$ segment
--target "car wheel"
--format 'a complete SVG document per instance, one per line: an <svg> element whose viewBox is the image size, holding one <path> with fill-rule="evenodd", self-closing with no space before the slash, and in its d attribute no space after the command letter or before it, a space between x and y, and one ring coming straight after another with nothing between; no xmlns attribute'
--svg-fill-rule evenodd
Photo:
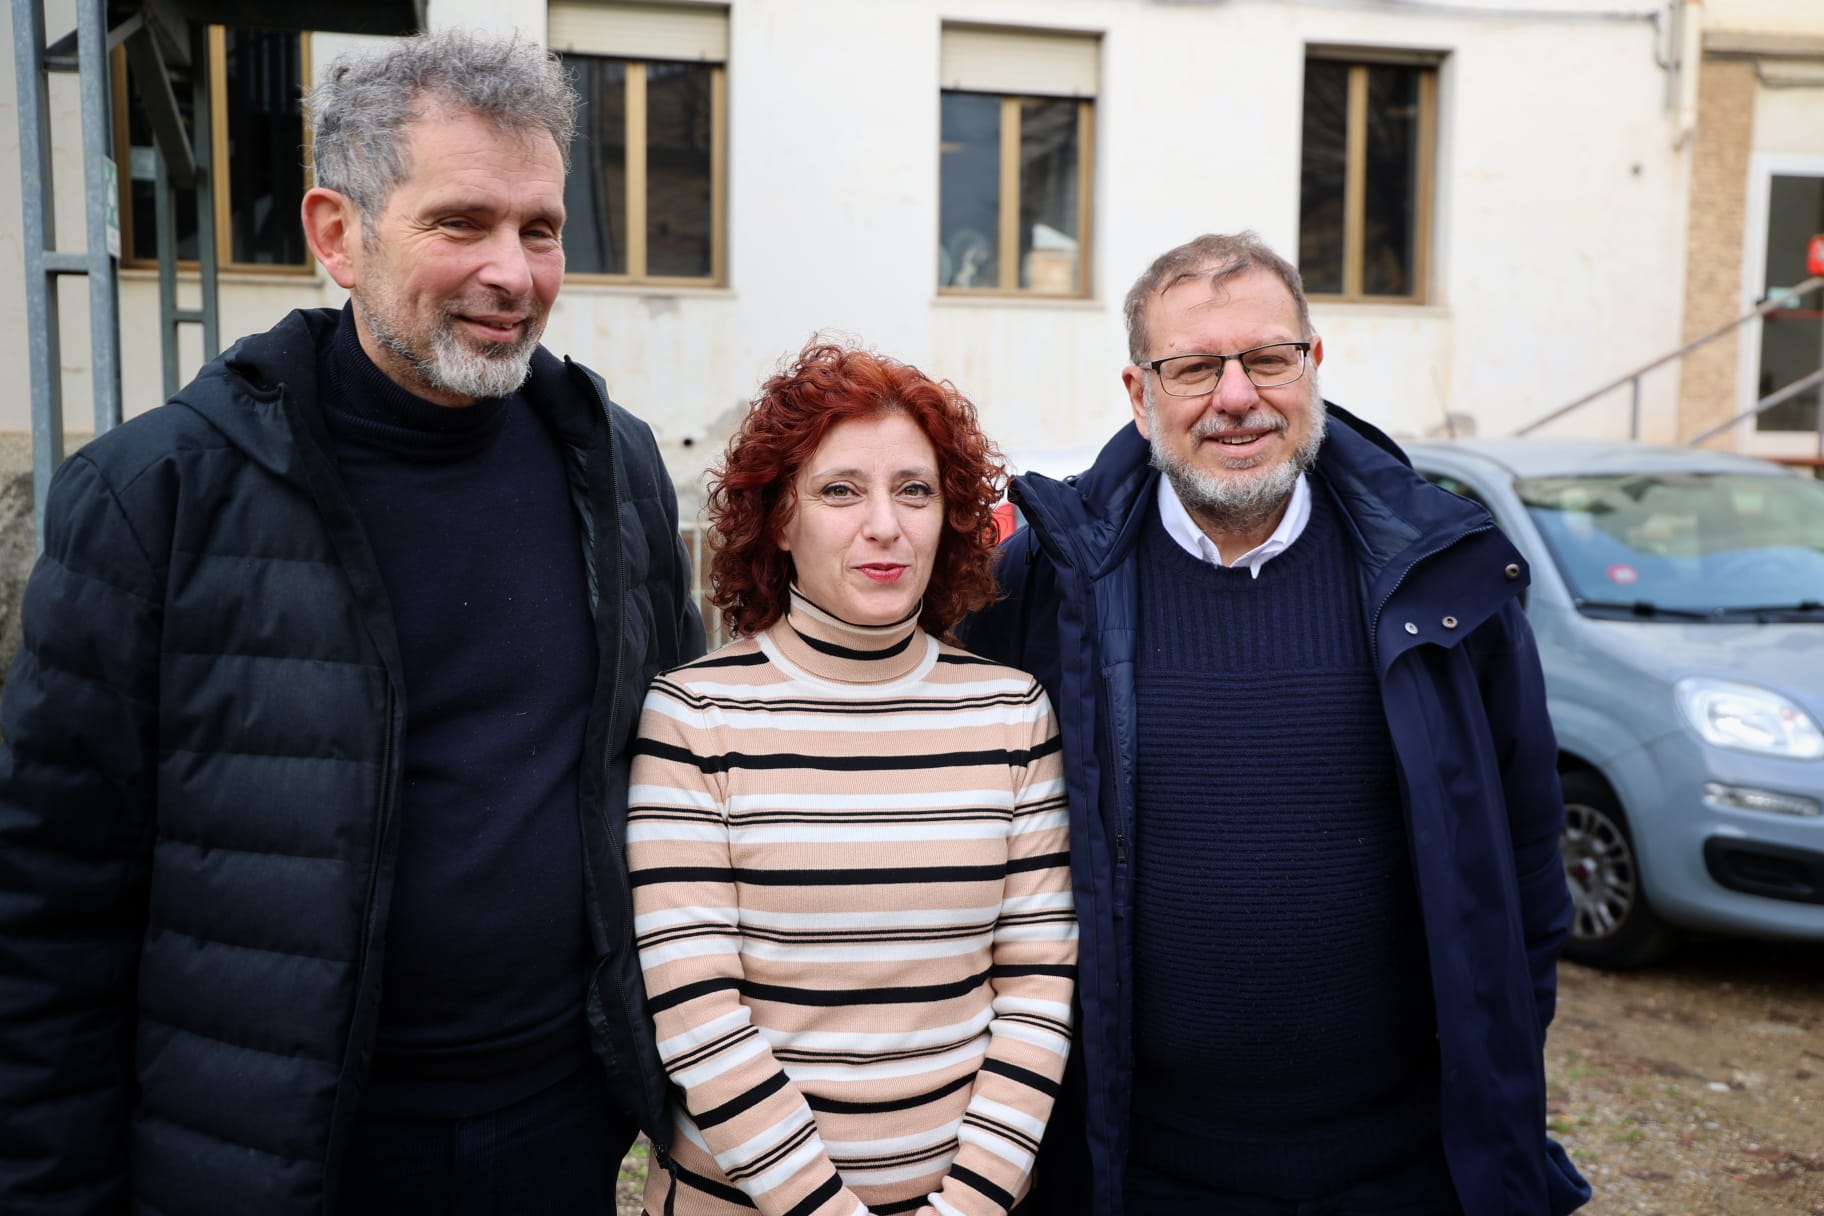
<svg viewBox="0 0 1824 1216"><path fill-rule="evenodd" d="M1641 884L1634 847L1624 814L1613 792L1598 775L1573 771L1562 776L1566 818L1560 841L1564 868L1573 903L1573 920L1563 954L1572 961L1609 969L1639 968L1664 957L1676 944L1676 933L1652 911Z"/></svg>

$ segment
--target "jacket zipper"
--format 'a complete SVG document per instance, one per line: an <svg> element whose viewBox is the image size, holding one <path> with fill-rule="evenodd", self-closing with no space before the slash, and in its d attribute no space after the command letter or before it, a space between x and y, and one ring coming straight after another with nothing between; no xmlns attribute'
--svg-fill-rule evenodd
<svg viewBox="0 0 1824 1216"><path fill-rule="evenodd" d="M621 527L619 482L614 463L613 417L606 394L592 377L587 377L598 401L606 427L607 468L612 514L608 522L615 540L616 566L616 623L624 629L627 579L625 549L620 536ZM613 759L618 723L620 694L624 675L625 649L617 633L613 685L611 692L604 764L604 799L613 796L607 791L613 775ZM627 946L632 949L633 933L631 899L624 849L613 828L605 801L600 810L603 828L621 876L619 889L626 897ZM618 974L612 979L629 1027L636 1025L641 1014L632 1007ZM644 1089L648 1062L635 1044L631 1064L632 1074ZM663 1167L670 1173L669 1157L659 1139L652 1137L651 1142ZM635 1109L645 1106L642 1093L636 1096ZM662 1108L657 1115L660 1124L664 1124L666 1111ZM662 1135L669 1130L661 1126L651 1130Z"/></svg>
<svg viewBox="0 0 1824 1216"><path fill-rule="evenodd" d="M624 628L626 580L625 545L621 543L620 499L618 478L614 466L613 420L608 400L598 384L584 373L597 398L607 429L606 439L611 515L605 526L614 538L616 561L615 579L616 625ZM610 749L604 759L604 778L612 778L612 751L617 734L620 692L624 674L625 649L616 635L614 677L610 700L606 739ZM604 809L604 826L617 861L625 873L625 863L620 843L616 837Z"/></svg>
<svg viewBox="0 0 1824 1216"><path fill-rule="evenodd" d="M350 1008L351 1018L344 1045L338 1090L346 1083L357 1049L357 1035L364 1021L360 995L367 987L365 976L377 900L376 894L388 824L397 790L395 767L397 756L397 732L394 721L397 705L397 696L389 673L386 679L383 716L385 739L380 770L382 786L375 819L375 829L363 903L362 930L358 938L352 974L355 998ZM328 1137L328 1153L333 1156L338 1132L335 1123L334 1106L333 1102ZM353 1111L346 1116L352 1126ZM327 1175L327 1157L325 1184L332 1182Z"/></svg>
<svg viewBox="0 0 1824 1216"><path fill-rule="evenodd" d="M397 697L389 675L386 685L384 720L386 736L381 769L383 788L377 815L373 849L373 861L369 868L364 905L366 922L371 925L376 905L376 891L390 813L397 786L394 770L396 758L397 734L394 721ZM356 976L358 984L366 963L368 932L364 930L358 950L356 961Z"/></svg>

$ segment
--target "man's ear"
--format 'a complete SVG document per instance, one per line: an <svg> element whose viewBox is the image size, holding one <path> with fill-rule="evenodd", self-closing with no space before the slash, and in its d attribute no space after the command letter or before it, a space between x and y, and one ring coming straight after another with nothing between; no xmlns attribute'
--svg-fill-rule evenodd
<svg viewBox="0 0 1824 1216"><path fill-rule="evenodd" d="M1123 384L1127 391L1137 426L1143 437L1148 437L1148 421L1144 398L1146 369L1135 365L1129 365L1122 370Z"/></svg>
<svg viewBox="0 0 1824 1216"><path fill-rule="evenodd" d="M336 283L345 289L352 289L355 285L362 239L360 217L351 199L339 192L315 186L304 195L301 208L302 225L308 243L314 255Z"/></svg>

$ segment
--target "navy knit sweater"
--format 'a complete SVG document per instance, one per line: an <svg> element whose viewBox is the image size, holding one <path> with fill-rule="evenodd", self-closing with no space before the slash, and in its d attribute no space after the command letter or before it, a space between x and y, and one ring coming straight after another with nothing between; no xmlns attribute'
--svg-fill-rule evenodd
<svg viewBox="0 0 1824 1216"><path fill-rule="evenodd" d="M1438 1100L1434 1016L1396 776L1361 608L1357 566L1327 491L1314 485L1312 518L1300 538L1253 577L1247 570L1215 568L1190 556L1166 534L1155 513L1140 541L1142 644L1136 674L1138 709L1135 949L1135 1077L1131 1161L1136 1211L1148 1211L1141 1194L1234 1194L1300 1200L1329 1195L1435 1151Z"/></svg>
<svg viewBox="0 0 1824 1216"><path fill-rule="evenodd" d="M385 951L377 1046L364 1110L413 1117L461 1117L500 1108L551 1084L589 1059L581 1003L588 957L576 783L596 656L580 537L559 442L518 395L453 409L422 400L393 383L366 357L347 311L321 362L325 415L343 481L373 549L390 599L403 667L406 713L398 852Z"/></svg>

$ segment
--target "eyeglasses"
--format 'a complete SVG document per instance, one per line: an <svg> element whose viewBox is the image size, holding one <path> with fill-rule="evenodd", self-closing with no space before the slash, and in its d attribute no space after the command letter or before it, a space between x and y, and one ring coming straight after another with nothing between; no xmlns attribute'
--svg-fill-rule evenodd
<svg viewBox="0 0 1824 1216"><path fill-rule="evenodd" d="M1308 341L1269 344L1234 354L1187 354L1139 363L1141 367L1156 372L1164 391L1169 395L1191 397L1207 394L1216 388L1229 361L1237 361L1252 384L1260 389L1294 383L1305 374L1307 357L1311 347Z"/></svg>

